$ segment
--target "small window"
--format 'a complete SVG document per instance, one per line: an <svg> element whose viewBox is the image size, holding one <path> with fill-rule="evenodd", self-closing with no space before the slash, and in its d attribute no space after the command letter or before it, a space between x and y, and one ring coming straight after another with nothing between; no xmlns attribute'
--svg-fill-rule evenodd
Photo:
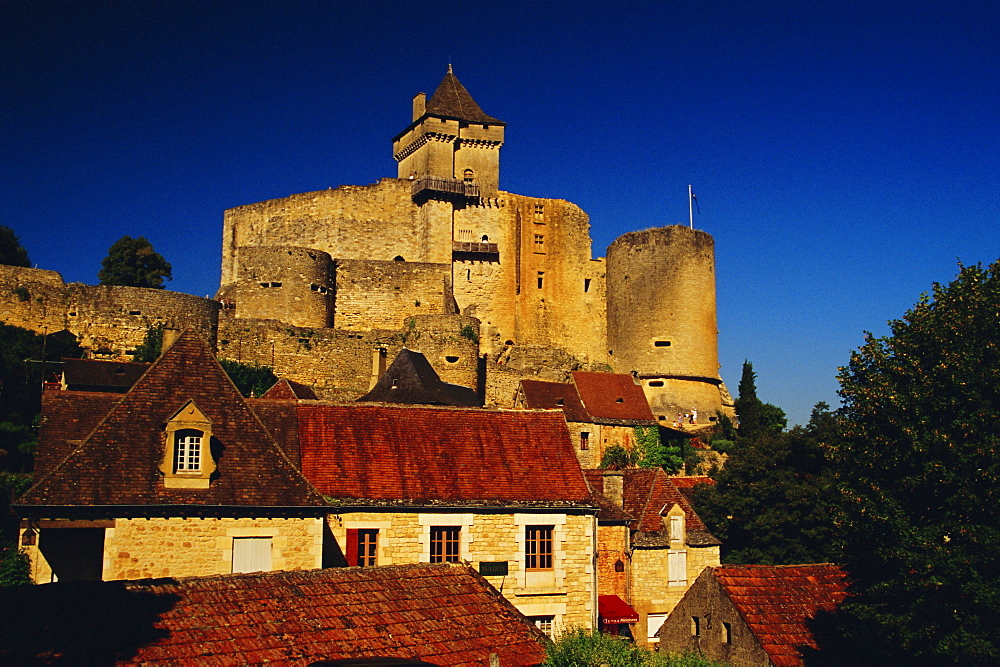
<svg viewBox="0 0 1000 667"><path fill-rule="evenodd" d="M267 571L272 569L271 555L272 551L272 537L233 537L232 564L232 573Z"/></svg>
<svg viewBox="0 0 1000 667"><path fill-rule="evenodd" d="M347 529L347 558L349 566L368 567L377 565L377 555L378 529Z"/></svg>
<svg viewBox="0 0 1000 667"><path fill-rule="evenodd" d="M471 269L467 269L467 281L471 281Z"/></svg>
<svg viewBox="0 0 1000 667"><path fill-rule="evenodd" d="M465 169L463 175L463 179L465 183L470 183L474 181L474 171L471 169Z"/></svg>
<svg viewBox="0 0 1000 667"><path fill-rule="evenodd" d="M625 566L624 562L619 558L614 564L614 572L621 573L625 571Z"/></svg>
<svg viewBox="0 0 1000 667"><path fill-rule="evenodd" d="M686 551L682 550L675 551L671 549L668 553L668 586L687 586L687 566Z"/></svg>
<svg viewBox="0 0 1000 667"><path fill-rule="evenodd" d="M202 447L203 432L187 429L175 432L174 461L174 472L197 472L201 471Z"/></svg>
<svg viewBox="0 0 1000 667"><path fill-rule="evenodd" d="M544 272L540 271L537 274L537 287L538 289L542 289L544 284Z"/></svg>
<svg viewBox="0 0 1000 667"><path fill-rule="evenodd" d="M277 282L273 281L270 283L270 287L274 288L278 288L282 287L282 282Z"/></svg>
<svg viewBox="0 0 1000 667"><path fill-rule="evenodd" d="M648 386L651 387L663 387L665 383L661 380L652 380L648 382Z"/></svg>
<svg viewBox="0 0 1000 667"><path fill-rule="evenodd" d="M667 615L664 613L651 613L647 615L647 639L652 643L659 642L659 638L657 635L665 620Z"/></svg>
<svg viewBox="0 0 1000 667"><path fill-rule="evenodd" d="M525 564L526 570L553 570L553 526L526 526L525 533Z"/></svg>
<svg viewBox="0 0 1000 667"><path fill-rule="evenodd" d="M484 243L488 243L489 241L489 237L488 235L484 235L481 237L481 241Z"/></svg>
<svg viewBox="0 0 1000 667"><path fill-rule="evenodd" d="M435 563L450 562L455 563L459 562L459 544L460 526L441 526L430 528L430 562Z"/></svg>
<svg viewBox="0 0 1000 667"><path fill-rule="evenodd" d="M563 406L565 402L563 398L557 398L555 402L557 406Z"/></svg>
<svg viewBox="0 0 1000 667"><path fill-rule="evenodd" d="M616 404L620 404L623 403L623 399L622 397L618 397L615 401Z"/></svg>
<svg viewBox="0 0 1000 667"><path fill-rule="evenodd" d="M129 315L141 315L141 311L137 310L131 310L130 312L129 310Z"/></svg>
<svg viewBox="0 0 1000 667"><path fill-rule="evenodd" d="M590 287L591 283L591 279L587 277L584 281L584 292L588 294Z"/></svg>
<svg viewBox="0 0 1000 667"><path fill-rule="evenodd" d="M259 285L263 288L267 288L271 285L267 282L260 282Z"/></svg>
<svg viewBox="0 0 1000 667"><path fill-rule="evenodd" d="M666 347L671 345L671 341L665 340L657 340L653 343L655 347Z"/></svg>
<svg viewBox="0 0 1000 667"><path fill-rule="evenodd" d="M590 432L580 432L580 450L589 450L589 446Z"/></svg>
<svg viewBox="0 0 1000 667"><path fill-rule="evenodd" d="M700 617L696 616L691 616L691 636L696 637L701 637L701 621Z"/></svg>
<svg viewBox="0 0 1000 667"><path fill-rule="evenodd" d="M722 622L721 633L721 642L727 644L732 643L732 628L731 624L726 622Z"/></svg>
<svg viewBox="0 0 1000 667"><path fill-rule="evenodd" d="M403 257L399 255L398 255L393 258L393 261L401 262L405 261Z"/></svg>
<svg viewBox="0 0 1000 667"><path fill-rule="evenodd" d="M544 235L540 234L534 234L534 253L545 253Z"/></svg>
<svg viewBox="0 0 1000 667"><path fill-rule="evenodd" d="M535 214L540 216L545 214L544 213L544 205L542 204L535 204L534 206L534 210Z"/></svg>
<svg viewBox="0 0 1000 667"><path fill-rule="evenodd" d="M532 623L542 632L551 639L554 639L553 632L554 620L554 616L530 616L526 619Z"/></svg>
<svg viewBox="0 0 1000 667"><path fill-rule="evenodd" d="M670 517L670 540L675 541L683 541L684 537L684 515L674 515Z"/></svg>
<svg viewBox="0 0 1000 667"><path fill-rule="evenodd" d="M447 362L452 364L458 362L460 358L459 356L445 356L446 363Z"/></svg>

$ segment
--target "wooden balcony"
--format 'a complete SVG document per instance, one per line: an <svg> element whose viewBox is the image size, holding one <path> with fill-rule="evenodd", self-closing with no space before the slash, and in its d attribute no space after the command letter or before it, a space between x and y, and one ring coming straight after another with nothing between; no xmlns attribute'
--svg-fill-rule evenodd
<svg viewBox="0 0 1000 667"><path fill-rule="evenodd" d="M474 183L452 178L419 177L411 182L411 196L416 200L434 198L471 200L480 199L480 190L478 185Z"/></svg>

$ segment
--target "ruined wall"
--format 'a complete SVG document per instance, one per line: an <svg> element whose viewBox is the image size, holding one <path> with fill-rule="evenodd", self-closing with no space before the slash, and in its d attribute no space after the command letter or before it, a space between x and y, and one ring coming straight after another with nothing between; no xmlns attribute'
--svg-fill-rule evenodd
<svg viewBox="0 0 1000 667"><path fill-rule="evenodd" d="M336 260L333 326L339 329L362 331L377 329L396 329L409 317L422 315L452 314L454 310L454 298L452 294L450 264L439 264L393 261L359 260Z"/></svg>
<svg viewBox="0 0 1000 667"><path fill-rule="evenodd" d="M329 517L328 523L342 553L346 553L347 529L378 529L377 565L393 565L429 561L430 527L435 526L460 526L460 558L478 569L480 562L508 562L508 576L485 577L526 616L554 616L557 632L573 627L593 628L596 611L596 572L594 566L596 539L596 520L592 515L511 513L452 513L445 509L437 512L370 512L345 510ZM524 539L527 525L553 525L553 570L538 572L525 572Z"/></svg>
<svg viewBox="0 0 1000 667"><path fill-rule="evenodd" d="M127 355L142 342L148 328L161 323L176 329L192 329L211 345L215 345L219 304L209 299L165 290L118 286L90 286L77 283L65 284L57 272L0 265L0 321L40 333L67 330L77 336L82 347L93 350L103 347L109 348L116 355Z"/></svg>
<svg viewBox="0 0 1000 667"><path fill-rule="evenodd" d="M247 363L271 366L277 375L315 387L321 397L333 400L352 400L369 391L374 355L379 348L386 350L386 358L390 363L404 346L423 353L443 381L474 388L477 384L478 347L474 339L478 336L478 320L456 315L424 315L408 318L398 330L347 331L338 329L295 327L273 320L251 320L225 316L220 320L219 357Z"/></svg>
<svg viewBox="0 0 1000 667"><path fill-rule="evenodd" d="M239 279L237 248L249 246L269 246L284 245L321 250L338 259L372 259L391 260L398 255L408 261L431 262L450 262L451 213L449 204L431 201L420 208L412 202L409 181L387 178L369 186L343 186L338 188L300 194L237 207L225 211L222 250L222 287L229 285Z"/></svg>
<svg viewBox="0 0 1000 667"><path fill-rule="evenodd" d="M295 326L327 327L332 324L333 264L329 255L322 251L286 246L239 247L239 273L234 295L237 316L242 318L279 319Z"/></svg>
<svg viewBox="0 0 1000 667"><path fill-rule="evenodd" d="M711 424L717 421L716 411L720 410L732 417L735 413L730 400L728 405L720 385L706 380L681 378L659 377L653 376L640 379L644 392L654 414L665 416L668 423L675 423L678 414L687 414L697 409L697 424Z"/></svg>

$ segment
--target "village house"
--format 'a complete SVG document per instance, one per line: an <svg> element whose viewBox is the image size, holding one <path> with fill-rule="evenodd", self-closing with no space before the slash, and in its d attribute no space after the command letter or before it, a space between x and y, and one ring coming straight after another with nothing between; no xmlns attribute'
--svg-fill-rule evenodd
<svg viewBox="0 0 1000 667"><path fill-rule="evenodd" d="M611 634L632 636L638 644L658 644L657 631L691 585L705 569L720 564L719 541L711 534L675 483L663 470L657 469L585 470L588 482L598 495L600 510L598 517L598 571L601 629Z"/></svg>
<svg viewBox="0 0 1000 667"><path fill-rule="evenodd" d="M321 566L324 518L329 509L322 495L304 478L274 440L219 365L207 345L192 332L184 332L125 394L88 391L44 391L38 451L35 458L35 483L13 506L22 518L20 540L31 559L31 576L36 583L75 579L104 580L205 575L258 570L309 569Z"/></svg>
<svg viewBox="0 0 1000 667"><path fill-rule="evenodd" d="M5 618L0 637L0 663L33 664L57 656L67 664L310 664L324 660L403 665L537 665L544 661L544 636L471 567L457 564L415 564L370 568L347 568L157 579L123 582L77 582L0 590L0 614Z"/></svg>
<svg viewBox="0 0 1000 667"><path fill-rule="evenodd" d="M696 651L707 658L738 666L773 665L779 667L796 667L804 664L804 653L818 648L808 622L821 612L833 612L846 596L846 574L840 566L828 564L778 566L756 565L723 565L705 569L673 610L659 632L661 648L671 651Z"/></svg>

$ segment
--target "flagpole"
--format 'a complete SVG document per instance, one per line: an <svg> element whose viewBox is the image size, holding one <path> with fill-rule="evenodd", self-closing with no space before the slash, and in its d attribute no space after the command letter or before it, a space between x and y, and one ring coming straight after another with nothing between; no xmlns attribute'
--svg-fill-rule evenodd
<svg viewBox="0 0 1000 667"><path fill-rule="evenodd" d="M693 196L692 185L689 184L689 224L691 229L693 229Z"/></svg>

